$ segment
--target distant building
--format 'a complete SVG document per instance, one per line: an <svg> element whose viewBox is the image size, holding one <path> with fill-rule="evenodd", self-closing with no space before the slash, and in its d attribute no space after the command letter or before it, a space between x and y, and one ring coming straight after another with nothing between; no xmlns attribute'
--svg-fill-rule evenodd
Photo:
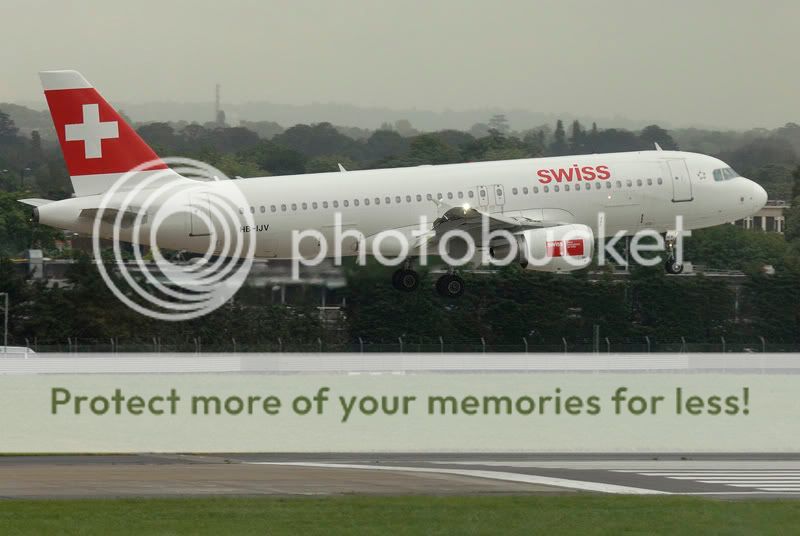
<svg viewBox="0 0 800 536"><path fill-rule="evenodd" d="M754 229L769 232L783 233L785 229L785 212L791 207L786 201L780 200L770 200L760 211L753 216L735 221L733 224L746 229Z"/></svg>

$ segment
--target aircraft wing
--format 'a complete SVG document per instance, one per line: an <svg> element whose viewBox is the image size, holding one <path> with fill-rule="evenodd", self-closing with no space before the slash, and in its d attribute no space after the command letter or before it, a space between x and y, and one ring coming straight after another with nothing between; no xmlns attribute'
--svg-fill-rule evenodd
<svg viewBox="0 0 800 536"><path fill-rule="evenodd" d="M486 219L488 223L488 232L499 230L505 230L513 234L531 229L551 227L563 224L567 222L537 220L522 216L513 216L489 213L466 204L462 206L456 206L450 205L440 200L433 200L437 205L444 209L444 213L434 221L432 231L420 237L418 241L417 248L424 240L431 244L436 244L441 237L449 231L457 229L466 232L472 236L477 246L484 246L481 242L482 234L482 222Z"/></svg>

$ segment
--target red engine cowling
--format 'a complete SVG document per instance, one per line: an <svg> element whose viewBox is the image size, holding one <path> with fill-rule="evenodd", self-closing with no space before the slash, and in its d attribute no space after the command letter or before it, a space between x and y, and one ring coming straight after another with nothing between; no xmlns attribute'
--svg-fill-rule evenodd
<svg viewBox="0 0 800 536"><path fill-rule="evenodd" d="M526 270L554 272L578 270L587 267L590 263L592 258L594 245L594 237L592 229L586 225L576 224L570 224L525 231L517 235L523 238L519 241L521 250L520 260Z"/></svg>

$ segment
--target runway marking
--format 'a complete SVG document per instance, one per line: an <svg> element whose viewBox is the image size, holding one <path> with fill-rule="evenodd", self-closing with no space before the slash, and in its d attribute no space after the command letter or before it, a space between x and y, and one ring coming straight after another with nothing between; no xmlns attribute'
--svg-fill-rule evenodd
<svg viewBox="0 0 800 536"><path fill-rule="evenodd" d="M426 473L446 474L532 484L558 487L577 490L616 494L655 495L668 495L672 493L664 491L598 482L584 481L498 471L439 468L392 466L383 466L351 464L304 462L245 462L249 464L262 465L278 465L323 468L341 468Z"/></svg>
<svg viewBox="0 0 800 536"><path fill-rule="evenodd" d="M655 471L615 470L614 472L646 476L667 478L672 480L689 481L705 484L713 484L735 488L750 488L758 491L753 493L773 492L792 493L800 493L800 471L775 469L757 470L687 470L680 471Z"/></svg>
<svg viewBox="0 0 800 536"><path fill-rule="evenodd" d="M535 461L510 459L508 460L433 460L428 463L435 464L460 465L506 466L523 468L586 469L611 470L634 473L651 472L688 472L701 473L721 471L732 473L753 471L766 472L770 471L792 473L800 473L800 463L796 461L753 461L749 460L733 461L705 461L687 460L683 461L665 460L630 461L602 460L539 460Z"/></svg>

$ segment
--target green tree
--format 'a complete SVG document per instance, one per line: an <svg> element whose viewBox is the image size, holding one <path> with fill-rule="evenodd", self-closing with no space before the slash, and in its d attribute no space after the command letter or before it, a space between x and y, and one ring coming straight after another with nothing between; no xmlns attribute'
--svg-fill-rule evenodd
<svg viewBox="0 0 800 536"><path fill-rule="evenodd" d="M554 155L558 156L567 154L569 149L566 139L566 135L564 127L563 121L559 119L556 124L556 127L553 136L553 140L550 146L550 152Z"/></svg>
<svg viewBox="0 0 800 536"><path fill-rule="evenodd" d="M786 240L792 243L796 252L800 254L800 166L798 166L793 173L792 197L791 208L786 211L786 228L784 233Z"/></svg>
<svg viewBox="0 0 800 536"><path fill-rule="evenodd" d="M495 130L504 136L509 134L510 128L508 120L504 114L494 114L490 119L488 125L490 129Z"/></svg>
<svg viewBox="0 0 800 536"><path fill-rule="evenodd" d="M578 120L574 120L571 129L571 135L569 141L570 151L575 154L583 154L586 150L586 134Z"/></svg>
<svg viewBox="0 0 800 536"><path fill-rule="evenodd" d="M365 155L367 160L370 161L385 159L389 157L397 157L407 152L409 147L409 141L398 133L392 130L381 129L374 132L367 140L365 146Z"/></svg>
<svg viewBox="0 0 800 536"><path fill-rule="evenodd" d="M340 155L325 155L313 158L308 161L306 165L306 173L314 173L339 172L339 163L348 171L358 169L358 164L348 157Z"/></svg>
<svg viewBox="0 0 800 536"><path fill-rule="evenodd" d="M9 115L1 111L0 112L0 142L5 143L17 140L18 129Z"/></svg>
<svg viewBox="0 0 800 536"><path fill-rule="evenodd" d="M642 130L639 135L643 148L648 149L653 149L656 143L664 150L677 150L679 149L678 145L669 133L668 131L656 125L649 125Z"/></svg>

